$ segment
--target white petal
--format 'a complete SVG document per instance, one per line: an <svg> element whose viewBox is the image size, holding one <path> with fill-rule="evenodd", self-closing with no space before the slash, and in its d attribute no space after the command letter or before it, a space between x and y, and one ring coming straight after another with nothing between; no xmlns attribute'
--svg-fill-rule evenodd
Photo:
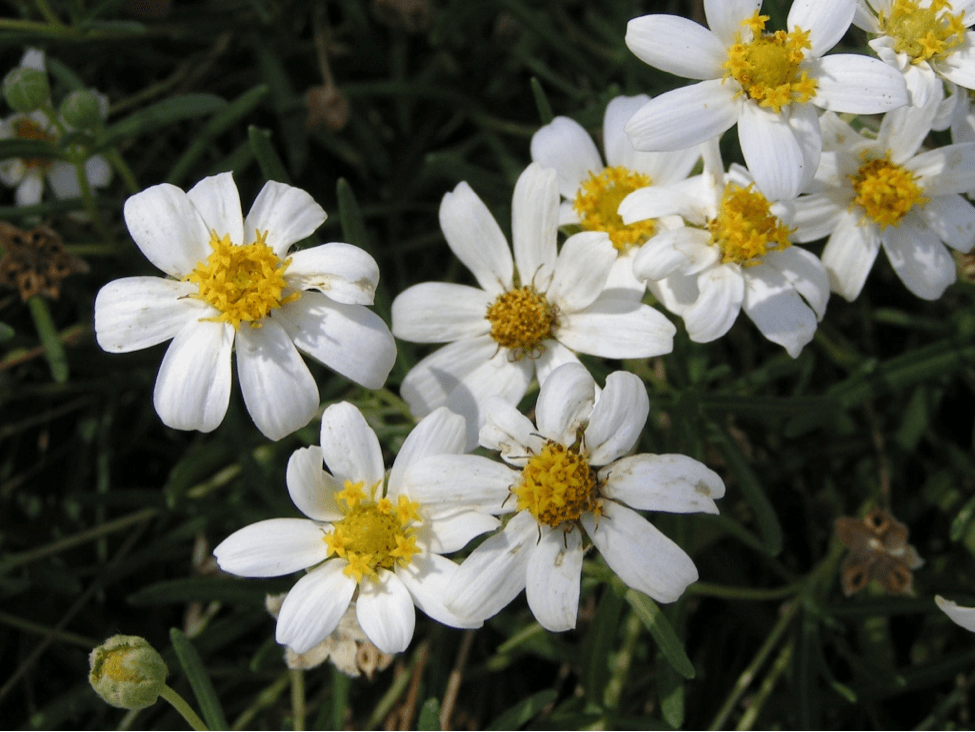
<svg viewBox="0 0 975 732"><path fill-rule="evenodd" d="M581 519L586 531L612 570L629 586L643 592L659 602L675 602L687 587L698 579L697 570L689 556L672 541L636 512L610 501L603 501L603 515L597 519L591 514L584 514Z"/></svg>
<svg viewBox="0 0 975 732"><path fill-rule="evenodd" d="M599 173L604 167L598 151L590 135L578 122L566 117L557 116L548 124L542 127L533 135L530 146L532 161L557 171L559 192L566 198L574 200L581 185L593 173Z"/></svg>
<svg viewBox="0 0 975 732"><path fill-rule="evenodd" d="M581 532L577 530L566 533L557 529L543 533L541 540L530 554L526 570L526 596L529 606L540 625L550 631L559 632L575 628L578 613L583 555Z"/></svg>
<svg viewBox="0 0 975 732"><path fill-rule="evenodd" d="M684 455L674 454L655 455L641 454L623 458L599 471L599 478L604 481L604 496L625 503L635 509L681 513L701 512L715 514L719 511L713 500L724 496L725 486L720 477L700 462Z"/></svg>
<svg viewBox="0 0 975 732"><path fill-rule="evenodd" d="M512 287L513 267L512 255L503 233L488 209L466 182L462 182L451 192L445 194L440 207L439 214L441 228L451 250L473 274L482 288L494 297Z"/></svg>
<svg viewBox="0 0 975 732"><path fill-rule="evenodd" d="M295 252L290 255L290 262L286 271L286 277L289 287L302 290L317 289L335 301L347 304L372 305L379 278L378 266L372 256L358 247L338 241Z"/></svg>
<svg viewBox="0 0 975 732"><path fill-rule="evenodd" d="M964 253L970 251L975 241L975 207L960 195L949 195L932 198L919 212L925 222L947 245Z"/></svg>
<svg viewBox="0 0 975 732"><path fill-rule="evenodd" d="M871 222L865 222L861 225L856 214L852 212L843 212L822 254L822 261L828 272L832 290L851 302L857 298L873 265L880 247L880 236L876 225Z"/></svg>
<svg viewBox="0 0 975 732"><path fill-rule="evenodd" d="M20 67L33 69L39 71L46 72L45 56L43 51L35 48L27 48L24 53L19 64Z"/></svg>
<svg viewBox="0 0 975 732"><path fill-rule="evenodd" d="M530 454L539 452L544 445L544 440L533 423L513 405L502 399L493 398L485 402L485 422L480 431L480 445L488 449L499 451L503 459L512 464L522 467L527 464Z"/></svg>
<svg viewBox="0 0 975 732"><path fill-rule="evenodd" d="M235 532L218 545L213 552L222 571L245 577L274 577L292 573L318 564L327 558L328 546L324 540L325 533L320 525L306 519L279 518L260 521Z"/></svg>
<svg viewBox="0 0 975 732"><path fill-rule="evenodd" d="M852 24L872 34L879 34L881 30L875 14L867 3L867 0L856 0L856 11Z"/></svg>
<svg viewBox="0 0 975 732"><path fill-rule="evenodd" d="M809 190L819 167L823 144L818 111L812 104L805 105L793 105L789 111L788 124L792 131L799 146L803 162L802 167L803 172L800 184L800 191Z"/></svg>
<svg viewBox="0 0 975 732"><path fill-rule="evenodd" d="M487 539L465 560L448 586L444 602L450 610L463 617L485 619L495 615L515 598L525 587L528 562L539 536L539 527L533 516L525 510L513 517L502 532Z"/></svg>
<svg viewBox="0 0 975 732"><path fill-rule="evenodd" d="M15 194L15 202L18 207L33 206L41 202L43 192L44 180L42 175L36 170L27 170L16 189Z"/></svg>
<svg viewBox="0 0 975 732"><path fill-rule="evenodd" d="M733 83L723 84L721 79L712 79L685 87L681 87L658 96L642 107L627 123L625 130L637 150L654 151L683 150L721 135L738 121L739 111L743 105L734 97L740 90L740 85Z"/></svg>
<svg viewBox="0 0 975 732"><path fill-rule="evenodd" d="M829 235L834 230L841 215L846 212L849 202L840 199L847 197L840 191L834 189L829 191L801 196L799 198L785 204L789 211L788 220L796 229L790 237L793 241L803 242L815 241Z"/></svg>
<svg viewBox="0 0 975 732"><path fill-rule="evenodd" d="M337 303L319 292L305 291L299 300L287 304L272 312L270 321L280 325L299 349L327 366L336 372L369 389L382 388L396 359L395 341L386 324L377 314L362 305Z"/></svg>
<svg viewBox="0 0 975 732"><path fill-rule="evenodd" d="M112 169L106 159L98 154L85 161L84 167L86 179L88 180L90 186L97 188L107 186L111 181L113 173Z"/></svg>
<svg viewBox="0 0 975 732"><path fill-rule="evenodd" d="M172 428L210 432L220 424L228 408L231 388L231 350L234 339L233 328L225 323L191 322L176 334L161 363L154 390L154 405L163 423Z"/></svg>
<svg viewBox="0 0 975 732"><path fill-rule="evenodd" d="M603 290L611 268L617 257L617 252L606 233L596 231L585 231L570 236L564 243L555 265L554 276L546 294L548 300L559 307L562 312L569 312L581 309L593 303Z"/></svg>
<svg viewBox="0 0 975 732"><path fill-rule="evenodd" d="M542 384L536 404L536 421L539 433L546 438L564 445L572 445L575 441L579 429L589 417L595 400L595 383L588 371L582 364L569 363L556 368Z"/></svg>
<svg viewBox="0 0 975 732"><path fill-rule="evenodd" d="M201 301L188 297L199 289L195 284L175 281L156 277L131 277L113 281L104 286L95 298L94 321L97 341L104 350L114 353L123 353L143 349L171 339L188 323L217 314L212 308Z"/></svg>
<svg viewBox="0 0 975 732"><path fill-rule="evenodd" d="M924 194L929 197L966 192L975 188L975 143L957 143L921 153L906 163L904 167L919 176L924 187Z"/></svg>
<svg viewBox="0 0 975 732"><path fill-rule="evenodd" d="M795 198L799 194L807 172L805 158L795 131L783 116L762 108L753 102L747 102L743 107L738 126L739 139L745 161L760 191L770 200Z"/></svg>
<svg viewBox="0 0 975 732"><path fill-rule="evenodd" d="M327 215L323 208L305 191L280 182L268 181L257 196L244 222L244 244L255 242L257 232L267 232L266 244L272 249L277 256L283 259L291 245L313 234L326 219Z"/></svg>
<svg viewBox="0 0 975 732"><path fill-rule="evenodd" d="M409 486L410 497L436 514L446 516L457 512L480 511L498 514L513 510L510 500L508 508L503 505L509 496L509 488L520 480L520 472L494 460L474 455L436 455L419 460L407 469L404 476L404 483Z"/></svg>
<svg viewBox="0 0 975 732"><path fill-rule="evenodd" d="M569 363L580 363L579 359L573 352L557 341L549 341L541 355L535 362L536 378L539 383L543 383L554 370L560 366Z"/></svg>
<svg viewBox="0 0 975 732"><path fill-rule="evenodd" d="M448 610L442 602L446 587L457 571L457 565L450 560L435 554L426 554L414 558L408 567L396 567L396 576L407 588L415 605L431 618L451 627L464 628L476 628L484 624L482 620L461 617Z"/></svg>
<svg viewBox="0 0 975 732"><path fill-rule="evenodd" d="M284 328L270 318L265 318L261 328L253 328L243 323L237 334L237 370L243 397L249 413L260 431L271 440L279 440L307 424L315 417L319 404L319 392L315 381Z"/></svg>
<svg viewBox="0 0 975 732"><path fill-rule="evenodd" d="M682 271L691 264L690 258L680 245L684 242L699 242L701 238L707 241L707 233L697 229L688 227L679 228L663 232L655 236L642 245L634 257L633 266L634 274L641 279L653 281L663 279L677 271Z"/></svg>
<svg viewBox="0 0 975 732"><path fill-rule="evenodd" d="M907 106L885 113L877 138L877 145L881 151L890 150L892 163L901 165L912 158L921 147L924 140L930 132L937 105L931 105L924 107Z"/></svg>
<svg viewBox="0 0 975 732"><path fill-rule="evenodd" d="M426 457L445 454L461 454L466 446L467 428L464 418L442 407L425 416L408 435L399 450L392 466L387 484L387 495L392 499L402 491L409 495L409 487L404 481L404 474L410 465Z"/></svg>
<svg viewBox="0 0 975 732"><path fill-rule="evenodd" d="M761 0L704 0L704 10L708 25L712 31L726 46L734 42L735 34L742 32L742 21L751 17L761 6Z"/></svg>
<svg viewBox="0 0 975 732"><path fill-rule="evenodd" d="M697 190L691 190L690 186L700 182L701 176L696 176L683 185L679 183L665 186L650 186L635 190L623 199L617 211L624 223L628 225L640 221L674 214L679 215L691 223L703 224L709 216L698 194L701 186L697 185Z"/></svg>
<svg viewBox="0 0 975 732"><path fill-rule="evenodd" d="M954 50L945 58L936 62L935 67L940 74L949 81L967 89L975 89L975 41L975 34L970 29L965 35L965 40L963 44Z"/></svg>
<svg viewBox="0 0 975 732"><path fill-rule="evenodd" d="M208 231L215 231L219 239L228 234L231 242L238 245L243 243L244 234L242 213L238 190L233 180L232 174L228 172L205 178L186 193L187 198L192 202L204 222Z"/></svg>
<svg viewBox="0 0 975 732"><path fill-rule="evenodd" d="M955 623L967 630L975 632L975 608L963 607L952 601L946 600L940 596L935 596L936 605Z"/></svg>
<svg viewBox="0 0 975 732"><path fill-rule="evenodd" d="M287 464L286 481L290 497L297 508L308 517L323 522L333 522L341 520L344 515L335 497L336 493L342 490L343 486L330 475L324 471L322 450L318 445L305 448L300 448L293 453Z"/></svg>
<svg viewBox="0 0 975 732"><path fill-rule="evenodd" d="M345 575L343 570L349 564L345 561L336 559L327 562L298 580L283 602L278 617L275 638L279 644L288 645L296 654L304 653L318 645L335 630L348 607L357 586L355 580Z"/></svg>
<svg viewBox="0 0 975 732"><path fill-rule="evenodd" d="M610 374L591 414L585 433L585 444L590 453L590 464L596 466L607 465L633 448L636 444L645 425L649 412L649 400L646 387L640 378L628 372L618 371Z"/></svg>
<svg viewBox="0 0 975 732"><path fill-rule="evenodd" d="M512 239L515 262L523 284L532 283L540 289L545 289L556 262L560 195L558 191L558 176L555 170L532 162L519 177L516 183L512 200Z"/></svg>
<svg viewBox="0 0 975 732"><path fill-rule="evenodd" d="M329 405L323 412L320 441L325 463L339 482L349 481L353 483L363 482L366 493L383 480L385 471L381 448L376 434L356 407L346 402Z"/></svg>
<svg viewBox="0 0 975 732"><path fill-rule="evenodd" d="M404 584L394 573L384 569L378 569L378 580L365 581L361 583L356 607L356 615L362 629L373 644L382 652L393 654L402 652L408 647L413 635L415 624L415 612L412 597Z"/></svg>
<svg viewBox="0 0 975 732"><path fill-rule="evenodd" d="M81 190L78 180L78 174L76 168L71 164L61 160L52 162L46 173L48 182L56 197L62 200L69 200L81 197Z"/></svg>
<svg viewBox="0 0 975 732"><path fill-rule="evenodd" d="M691 340L700 343L710 342L722 336L731 328L738 316L744 296L744 283L739 267L730 264L717 266L702 272L696 280L699 293L698 298L680 313Z"/></svg>
<svg viewBox="0 0 975 732"><path fill-rule="evenodd" d="M921 225L921 222L909 214L904 218L896 229L889 229L882 234L882 241L889 260L900 278L911 292L922 299L931 300L938 299L947 287L956 280L956 267L953 259L935 234Z"/></svg>
<svg viewBox="0 0 975 732"><path fill-rule="evenodd" d="M695 79L713 79L722 77L724 63L727 59L727 49L714 33L697 23L677 15L655 14L631 19L628 23L625 38L626 45L638 58L651 66L679 76Z"/></svg>
<svg viewBox="0 0 975 732"><path fill-rule="evenodd" d="M763 334L771 341L783 346L792 358L797 358L805 344L812 340L817 324L816 315L799 296L794 288L779 271L765 264L748 268L744 271L745 291L742 308Z"/></svg>
<svg viewBox="0 0 975 732"><path fill-rule="evenodd" d="M850 26L856 10L855 4L849 0L794 0L789 12L787 25L790 31L798 28L810 32L811 48L806 52L814 56L821 56L839 42Z"/></svg>
<svg viewBox="0 0 975 732"><path fill-rule="evenodd" d="M828 273L822 262L808 250L794 246L781 251L772 252L765 256L765 263L779 271L803 298L816 314L817 318L821 320L825 313L830 290Z"/></svg>
<svg viewBox="0 0 975 732"><path fill-rule="evenodd" d="M144 255L158 268L167 274L179 278L191 273L199 262L205 262L213 250L210 244L210 232L194 205L182 190L172 185L163 183L149 188L127 199L123 207L124 217L130 234Z"/></svg>
<svg viewBox="0 0 975 732"><path fill-rule="evenodd" d="M427 282L410 287L395 298L392 305L392 331L395 336L403 340L420 343L432 343L447 342L487 335L491 328L491 323L485 316L494 299L483 290L453 283Z"/></svg>
<svg viewBox="0 0 975 732"><path fill-rule="evenodd" d="M908 104L909 100L903 76L898 70L877 59L855 54L834 54L813 61L811 75L816 79L818 84L816 96L811 100L816 106L836 112L859 114L869 114L882 113Z"/></svg>
<svg viewBox="0 0 975 732"><path fill-rule="evenodd" d="M673 349L673 337L676 332L674 325L658 311L645 304L602 296L584 310L561 315L557 338L563 345L578 352L608 358L646 358L670 353Z"/></svg>
<svg viewBox="0 0 975 732"><path fill-rule="evenodd" d="M607 166L623 166L635 171L651 175L656 182L655 171L639 167L635 163L637 154L623 129L631 116L651 99L648 95L642 94L635 96L620 96L613 99L607 104L603 120L603 145L605 152ZM657 156L644 154L648 162L654 161Z"/></svg>
<svg viewBox="0 0 975 732"><path fill-rule="evenodd" d="M463 510L451 513L425 518L419 530L421 540L433 554L443 554L458 551L464 547L475 537L499 528L502 523L496 517L480 511ZM430 506L424 506L430 511Z"/></svg>

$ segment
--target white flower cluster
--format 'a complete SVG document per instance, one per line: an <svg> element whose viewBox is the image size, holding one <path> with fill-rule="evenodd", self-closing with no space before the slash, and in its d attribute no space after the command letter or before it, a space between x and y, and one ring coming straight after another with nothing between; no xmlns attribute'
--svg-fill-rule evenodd
<svg viewBox="0 0 975 732"><path fill-rule="evenodd" d="M288 464L287 489L304 519L268 519L234 533L214 550L222 569L243 576L277 576L308 569L281 605L276 639L301 655L332 634L353 600L361 629L382 652L402 652L412 639L416 607L451 627L478 627L523 591L540 625L559 632L576 626L583 553L593 545L624 583L662 602L674 602L698 575L691 558L638 511L715 512L725 484L697 460L679 455L633 454L650 410L646 389L638 376L617 370L601 390L576 354L613 359L642 359L669 354L677 330L667 317L643 301L646 291L682 321L691 340L706 343L726 335L742 309L765 336L796 358L813 337L832 290L850 301L859 295L881 245L903 284L920 298L937 299L956 276L946 245L965 253L975 244L975 208L960 195L975 188L975 141L923 150L930 129L971 118L956 86L975 89L974 0L794 0L784 30L769 30L759 0L704 0L708 28L672 15L648 15L630 21L625 43L645 63L698 82L658 97L618 97L606 107L602 155L580 124L560 116L538 131L531 142L532 163L518 178L512 197L511 246L494 216L466 182L444 196L439 219L447 244L478 284L423 283L401 292L392 305L392 332L369 310L380 273L371 256L348 244L332 243L288 253L291 245L313 234L326 215L305 191L268 182L245 219L229 173L206 179L186 193L163 183L134 196L125 204L125 220L138 247L169 278L133 277L107 284L95 301L95 334L104 349L121 353L172 340L156 381L155 404L163 423L181 429L214 430L229 407L233 350L245 404L262 434L278 440L311 421L319 411L319 392L299 350L367 388L382 387L395 361L394 335L409 342L447 344L419 362L403 379L400 393L419 420L386 474L378 438L356 407L340 402L323 410L320 447L299 449ZM827 54L854 22L871 34L878 57ZM736 124L746 166L725 167L718 149L719 136ZM535 378L540 386L533 423L516 409ZM490 533L460 565L445 556ZM798 245L829 237L821 258ZM466 453L477 445L500 454L502 462ZM852 117L883 113L878 127Z"/></svg>

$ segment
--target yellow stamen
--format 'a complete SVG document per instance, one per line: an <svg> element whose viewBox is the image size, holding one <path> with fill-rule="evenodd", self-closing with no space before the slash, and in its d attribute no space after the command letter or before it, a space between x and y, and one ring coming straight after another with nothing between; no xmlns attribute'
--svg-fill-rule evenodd
<svg viewBox="0 0 975 732"><path fill-rule="evenodd" d="M895 0L888 15L882 11L877 14L881 33L894 39L894 51L904 53L911 58L912 63L917 64L934 58L943 59L964 43L966 32L964 21L964 12L951 13L951 3L946 0L935 0L923 8L917 0Z"/></svg>
<svg viewBox="0 0 975 732"><path fill-rule="evenodd" d="M592 512L600 516L601 510L594 474L586 457L575 446L569 447L549 441L537 455L532 456L522 473L522 481L511 491L518 500L518 510L529 510L538 522L554 527L577 521L584 512Z"/></svg>
<svg viewBox="0 0 975 732"><path fill-rule="evenodd" d="M767 16L759 15L757 9L752 16L742 21L742 25L750 30L753 40L743 43L741 32L736 33L735 42L728 50L728 59L724 65L726 72L724 78L733 78L741 85L744 92L761 106L779 113L782 107L795 103L807 103L815 96L818 84L801 65L804 59L804 49L810 49L809 32L797 28L787 33L781 30L774 33L763 33Z"/></svg>
<svg viewBox="0 0 975 732"><path fill-rule="evenodd" d="M283 273L291 260L281 261L266 243L267 232L257 232L257 241L248 245L234 245L227 234L221 238L214 230L209 241L213 251L205 262L199 262L193 272L183 280L199 284L199 292L195 295L221 311L221 315L209 320L229 323L237 330L242 322L247 322L253 327L260 327L261 321L273 310L302 296L300 290L282 298L282 292L287 286Z"/></svg>
<svg viewBox="0 0 975 732"><path fill-rule="evenodd" d="M723 193L720 210L716 218L707 223L711 235L711 244L718 247L722 253L722 262L735 262L743 266L754 266L761 263L764 255L770 251L781 251L792 245L788 238L791 230L772 214L768 200L750 184L745 188L729 182Z"/></svg>
<svg viewBox="0 0 975 732"><path fill-rule="evenodd" d="M488 309L486 317L491 323L490 335L500 346L511 350L515 359L519 359L525 356L536 358L541 354L544 340L552 337L552 328L557 325L557 309L548 303L544 295L537 292L533 286L526 286L502 293Z"/></svg>
<svg viewBox="0 0 975 732"><path fill-rule="evenodd" d="M855 175L850 176L856 196L853 203L863 208L867 216L879 225L882 230L890 225L897 226L907 213L916 205L923 205L930 200L923 196L923 188L918 185L916 176L901 166L890 162L889 153L885 157L868 161L861 166Z"/></svg>
<svg viewBox="0 0 975 732"><path fill-rule="evenodd" d="M52 142L56 140L54 136L45 131L40 125L31 119L26 117L21 117L15 122L14 129L14 137L27 140L39 140ZM46 169L51 166L52 161L47 158L22 158L23 165L28 168L37 168Z"/></svg>
<svg viewBox="0 0 975 732"><path fill-rule="evenodd" d="M573 206L580 218L582 227L587 230L607 232L614 247L621 253L643 244L657 232L653 219L629 225L624 224L617 211L621 202L630 192L653 184L650 176L632 171L622 166L604 168L600 173L591 173L576 196Z"/></svg>

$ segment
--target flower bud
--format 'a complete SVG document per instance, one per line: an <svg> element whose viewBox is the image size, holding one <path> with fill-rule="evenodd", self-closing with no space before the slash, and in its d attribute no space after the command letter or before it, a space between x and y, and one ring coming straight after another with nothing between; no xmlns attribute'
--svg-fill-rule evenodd
<svg viewBox="0 0 975 732"><path fill-rule="evenodd" d="M9 106L15 111L23 113L29 113L39 108L47 102L50 96L50 89L47 74L43 71L22 66L12 69L3 79L3 94Z"/></svg>
<svg viewBox="0 0 975 732"><path fill-rule="evenodd" d="M101 114L99 102L96 94L88 90L76 90L65 97L61 104L59 113L68 126L75 129L90 129L96 127L101 122Z"/></svg>
<svg viewBox="0 0 975 732"><path fill-rule="evenodd" d="M90 670L89 680L93 688L105 701L114 706L127 709L140 709L153 705L164 688L168 669L162 658L145 639L137 636L116 635L107 640L90 654Z"/></svg>

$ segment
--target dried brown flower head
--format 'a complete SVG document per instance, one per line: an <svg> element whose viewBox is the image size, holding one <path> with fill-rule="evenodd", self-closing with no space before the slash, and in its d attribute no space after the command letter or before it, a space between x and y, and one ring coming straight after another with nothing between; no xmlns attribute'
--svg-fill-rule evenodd
<svg viewBox="0 0 975 732"><path fill-rule="evenodd" d="M862 589L873 579L878 580L886 592L893 594L912 593L912 570L919 568L923 563L913 546L907 544L908 528L882 509L877 508L870 512L862 520L843 516L836 521L837 533L842 543L851 550L842 565L842 586L845 595L849 596Z"/></svg>
<svg viewBox="0 0 975 732"><path fill-rule="evenodd" d="M411 33L416 33L427 30L432 22L433 6L432 0L373 0L373 13L379 22L390 27L400 27Z"/></svg>
<svg viewBox="0 0 975 732"><path fill-rule="evenodd" d="M349 116L349 105L346 95L337 87L333 84L325 84L309 88L306 93L305 98L308 114L306 120L306 130L311 131L323 127L336 131L340 130L347 124Z"/></svg>
<svg viewBox="0 0 975 732"><path fill-rule="evenodd" d="M0 263L0 284L17 288L23 301L36 294L41 294L54 299L59 298L61 282L68 275L87 272L90 268L82 259L65 251L60 237L49 227L39 226L25 232L6 222L0 222L0 250L4 253Z"/></svg>

